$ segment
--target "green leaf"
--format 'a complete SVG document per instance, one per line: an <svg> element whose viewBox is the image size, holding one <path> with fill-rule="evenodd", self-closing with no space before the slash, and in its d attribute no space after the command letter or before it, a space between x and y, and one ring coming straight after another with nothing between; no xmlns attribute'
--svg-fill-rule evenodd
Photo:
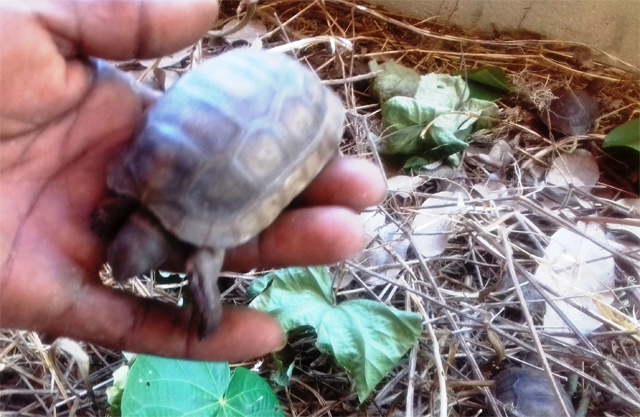
<svg viewBox="0 0 640 417"><path fill-rule="evenodd" d="M473 131L490 128L494 124L494 120L491 120L497 118L499 114L499 107L494 103L490 101L475 98L471 98L463 104L462 109L470 118L475 123Z"/></svg>
<svg viewBox="0 0 640 417"><path fill-rule="evenodd" d="M421 156L413 156L407 160L403 166L403 170L408 173L418 173L424 167L439 160L437 158L432 160Z"/></svg>
<svg viewBox="0 0 640 417"><path fill-rule="evenodd" d="M445 74L432 74L422 76L415 96L416 100L420 102L421 105L435 110L438 115L457 110L469 97L469 90L467 85L463 79L459 76L453 76Z"/></svg>
<svg viewBox="0 0 640 417"><path fill-rule="evenodd" d="M213 415L238 416L253 416L257 417L278 416L284 417L284 413L270 387L260 376L246 368L238 367L234 371L225 396L225 404L220 406L220 411Z"/></svg>
<svg viewBox="0 0 640 417"><path fill-rule="evenodd" d="M511 91L506 74L502 68L494 67L487 67L467 71L466 76L470 91L470 97L488 101L495 101Z"/></svg>
<svg viewBox="0 0 640 417"><path fill-rule="evenodd" d="M322 316L326 311L327 307L335 304L335 297L332 290L331 281L326 279L326 272L321 268L286 268L267 275L265 278L271 280L271 285L250 303L251 307L272 313L279 320L285 331L289 331L304 326L311 326L316 330L322 320Z"/></svg>
<svg viewBox="0 0 640 417"><path fill-rule="evenodd" d="M400 360L416 342L421 334L422 326L420 315L389 308L384 304L370 300L351 300L343 303L329 310L316 331L318 335L317 345L320 351L332 354L338 364L346 369L355 380L359 400L363 402L379 382L398 364Z"/></svg>
<svg viewBox="0 0 640 417"><path fill-rule="evenodd" d="M380 153L387 155L408 155L408 156L422 153L427 147L422 138L421 134L425 126L423 125L414 125L393 131L385 136L384 136L382 144L380 148Z"/></svg>
<svg viewBox="0 0 640 417"><path fill-rule="evenodd" d="M389 61L382 64L378 64L374 61L369 61L369 68L371 72L383 71L375 77L372 83L372 90L373 96L377 98L381 104L395 96L401 96L414 97L417 88L420 76L415 70L411 69L392 61Z"/></svg>
<svg viewBox="0 0 640 417"><path fill-rule="evenodd" d="M129 367L128 365L121 366L113 372L113 385L106 389L107 401L110 407L110 413L114 416L121 416L121 406L123 393L126 385L127 376L129 371Z"/></svg>
<svg viewBox="0 0 640 417"><path fill-rule="evenodd" d="M382 112L382 118L385 127L393 128L394 130L398 130L417 125L425 125L430 122L438 115L445 113L450 110L445 108L438 112L434 108L424 104L413 98L399 96L391 99L386 102L381 106Z"/></svg>
<svg viewBox="0 0 640 417"><path fill-rule="evenodd" d="M295 353L289 344L285 348L273 354L273 363L274 371L270 378L271 381L281 387L289 386L295 364Z"/></svg>
<svg viewBox="0 0 640 417"><path fill-rule="evenodd" d="M472 132L479 127L485 127L490 124L491 117L495 117L499 111L497 105L489 101L470 98L467 86L460 76L431 74L421 77L415 99L407 97L394 97L382 105L382 117L386 135L381 140L380 152L387 155L401 155L410 160L408 168L415 168L417 162L426 161L433 162L444 159L461 151L467 147L466 141Z"/></svg>
<svg viewBox="0 0 640 417"><path fill-rule="evenodd" d="M629 121L617 127L607 134L603 144L603 148L616 147L628 147L640 152L640 118Z"/></svg>
<svg viewBox="0 0 640 417"><path fill-rule="evenodd" d="M406 97L394 97L382 105L382 119L388 134L384 137L381 148L382 153L390 155L413 155L421 153L430 149L429 145L421 135L422 130L438 116L449 110L441 108L439 113L435 108L424 105L415 99Z"/></svg>
<svg viewBox="0 0 640 417"><path fill-rule="evenodd" d="M471 80L484 85L491 87L504 93L507 93L511 91L506 74L502 68L496 67L486 67L484 68L473 69L466 72L467 81Z"/></svg>
<svg viewBox="0 0 640 417"><path fill-rule="evenodd" d="M129 372L122 402L122 415L135 417L140 416L165 416L169 417L188 416L192 417L207 416L253 416L257 417L284 416L275 396L266 382L258 375L244 368L238 367L231 376L229 365L225 363L197 362L141 355L136 359Z"/></svg>
<svg viewBox="0 0 640 417"><path fill-rule="evenodd" d="M468 84L470 92L470 97L482 100L494 102L502 98L505 94L502 92L486 85L470 80L469 79Z"/></svg>
<svg viewBox="0 0 640 417"><path fill-rule="evenodd" d="M445 127L440 126L437 124L433 124L428 130L430 150L428 154L430 156L435 160L441 159L466 149L469 145L465 141L469 134L469 130L460 131L455 134ZM459 139L458 134L464 139Z"/></svg>
<svg viewBox="0 0 640 417"><path fill-rule="evenodd" d="M317 347L322 352L333 355L337 364L344 367L355 381L359 400L363 402L375 387L397 364L418 339L422 330L421 316L415 313L396 310L381 303L369 300L353 300L336 304L331 285L331 277L327 268L289 268L271 273L272 284L251 303L252 307L268 312L275 316L287 331L303 326L312 326L317 334Z"/></svg>
<svg viewBox="0 0 640 417"><path fill-rule="evenodd" d="M249 299L253 299L261 293L271 284L271 280L268 275L261 278L251 281L247 291L247 295Z"/></svg>

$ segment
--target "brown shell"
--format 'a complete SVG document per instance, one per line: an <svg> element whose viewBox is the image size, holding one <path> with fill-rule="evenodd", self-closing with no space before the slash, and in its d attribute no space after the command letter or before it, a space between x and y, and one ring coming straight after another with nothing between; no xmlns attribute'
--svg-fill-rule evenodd
<svg viewBox="0 0 640 417"><path fill-rule="evenodd" d="M335 153L342 136L345 111L339 99L317 79L316 75L285 55L245 49L226 53L206 62L181 78L151 109L135 142L109 172L107 183L116 193L137 199L155 215L166 229L182 240L198 246L225 248L243 243L268 226L299 192L303 190Z"/></svg>

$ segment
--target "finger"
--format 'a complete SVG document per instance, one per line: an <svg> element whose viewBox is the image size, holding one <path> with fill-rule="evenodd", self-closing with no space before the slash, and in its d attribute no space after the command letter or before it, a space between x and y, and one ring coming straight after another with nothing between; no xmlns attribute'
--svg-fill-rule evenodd
<svg viewBox="0 0 640 417"><path fill-rule="evenodd" d="M218 4L214 1L190 0L144 1L93 0L83 1L3 2L0 8L0 36L7 41L0 42L0 89L3 95L0 130L3 137L13 137L32 131L75 108L93 85L93 71L82 57L93 56L114 59L157 56L180 49L194 42L203 34L216 18Z"/></svg>
<svg viewBox="0 0 640 417"><path fill-rule="evenodd" d="M313 265L333 263L343 260L361 250L365 243L365 237L361 221L356 213L344 207L315 207L297 209L285 212L267 229L262 234L243 245L228 251L225 260L225 269L236 270L246 270L254 268L278 267L300 265Z"/></svg>
<svg viewBox="0 0 640 417"><path fill-rule="evenodd" d="M58 37L62 52L65 56L76 55L80 52L87 55L111 59L147 58L161 55L181 49L197 41L215 22L218 12L218 3L214 0L166 0L162 1L138 0L123 1L119 0L95 0L87 1L67 0L67 1L36 2L38 18L54 36Z"/></svg>
<svg viewBox="0 0 640 417"><path fill-rule="evenodd" d="M234 362L252 359L282 348L286 340L282 329L277 321L265 313L246 308L224 307L220 324L214 333L200 341L197 334L198 325L190 309L181 309L156 300L139 298L130 294L99 286L88 286L86 290L75 295L74 303L64 320L55 320L46 328L36 329L51 334L62 335L116 349L161 356L212 361L227 361Z"/></svg>
<svg viewBox="0 0 640 417"><path fill-rule="evenodd" d="M373 205L380 204L386 193L386 184L379 168L370 162L359 158L347 157L333 159L315 179L297 200L297 204L310 206L317 205L330 205L344 206L359 211Z"/></svg>

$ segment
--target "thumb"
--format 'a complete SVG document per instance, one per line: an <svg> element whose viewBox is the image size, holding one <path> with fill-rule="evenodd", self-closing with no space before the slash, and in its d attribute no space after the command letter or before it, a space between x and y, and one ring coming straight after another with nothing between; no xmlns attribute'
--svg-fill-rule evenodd
<svg viewBox="0 0 640 417"><path fill-rule="evenodd" d="M176 51L198 40L214 24L218 14L218 4L216 0L165 0L160 2L148 0L91 0L85 1L68 0L62 1L35 2L33 11L44 26L53 36L57 37L62 54L66 56L80 54L116 60L153 57Z"/></svg>

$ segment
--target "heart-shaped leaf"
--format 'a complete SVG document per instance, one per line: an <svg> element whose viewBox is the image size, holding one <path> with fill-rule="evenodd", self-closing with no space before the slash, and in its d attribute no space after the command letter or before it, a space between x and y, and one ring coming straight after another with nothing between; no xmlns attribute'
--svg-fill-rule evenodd
<svg viewBox="0 0 640 417"><path fill-rule="evenodd" d="M317 334L317 347L321 352L333 355L337 364L345 368L354 379L359 400L364 401L375 387L397 364L418 339L422 330L422 320L419 314L398 310L376 301L360 299L337 303L332 290L332 280L327 268L289 268L267 275L262 279L272 281L265 291L252 301L251 306L260 310L269 312L276 317L287 331L304 326L311 326Z"/></svg>
<svg viewBox="0 0 640 417"><path fill-rule="evenodd" d="M152 416L157 417L201 416L258 417L279 417L284 415L275 396L267 383L258 375L245 368L239 367L231 374L229 365L224 362L213 363L181 360L141 355L136 360L129 371L122 401L122 415L134 417Z"/></svg>

